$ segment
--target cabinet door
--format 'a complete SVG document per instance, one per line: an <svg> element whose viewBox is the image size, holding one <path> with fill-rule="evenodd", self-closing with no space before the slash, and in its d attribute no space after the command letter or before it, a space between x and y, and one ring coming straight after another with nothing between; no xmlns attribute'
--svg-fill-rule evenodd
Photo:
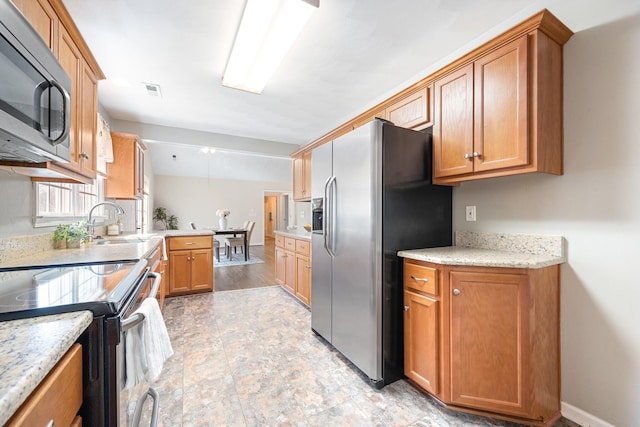
<svg viewBox="0 0 640 427"><path fill-rule="evenodd" d="M296 255L296 284L295 295L307 305L311 305L311 267L310 258L306 256Z"/></svg>
<svg viewBox="0 0 640 427"><path fill-rule="evenodd" d="M302 156L293 158L293 196L294 200L298 200L303 198L303 187L304 183L303 166L303 161Z"/></svg>
<svg viewBox="0 0 640 427"><path fill-rule="evenodd" d="M189 292L191 289L191 263L190 261L191 255L190 251L170 251L169 254L170 269L169 292L171 295L178 293Z"/></svg>
<svg viewBox="0 0 640 427"><path fill-rule="evenodd" d="M57 56L58 52L58 36L59 20L57 15L47 0L26 0L22 1L14 2L24 15L32 26L45 42L52 52Z"/></svg>
<svg viewBox="0 0 640 427"><path fill-rule="evenodd" d="M430 89L431 85L407 96L386 109L386 118L397 126L408 128L415 128L428 123L431 119Z"/></svg>
<svg viewBox="0 0 640 427"><path fill-rule="evenodd" d="M60 34L58 47L59 51L58 59L62 67L69 76L71 80L71 102L70 109L71 113L70 140L70 163L64 165L64 167L71 168L75 170L79 170L79 165L78 161L81 150L78 145L80 133L80 119L79 115L80 109L83 68L83 61L82 56L76 44L62 25L58 28Z"/></svg>
<svg viewBox="0 0 640 427"><path fill-rule="evenodd" d="M524 36L479 59L474 64L475 96L474 129L474 152L479 153L474 159L474 171L483 171L529 164L528 147L528 101L527 36Z"/></svg>
<svg viewBox="0 0 640 427"><path fill-rule="evenodd" d="M287 251L285 253L285 280L284 284L291 292L295 294L296 269L296 258L295 253Z"/></svg>
<svg viewBox="0 0 640 427"><path fill-rule="evenodd" d="M451 403L517 415L527 415L529 395L523 391L530 390L527 377L529 354L526 297L527 275L451 271L450 278L452 294L450 298Z"/></svg>
<svg viewBox="0 0 640 427"><path fill-rule="evenodd" d="M134 179L135 181L135 194L139 197L143 197L144 193L144 151L140 145L136 144L135 155L136 153L136 167Z"/></svg>
<svg viewBox="0 0 640 427"><path fill-rule="evenodd" d="M281 285L285 285L286 279L286 254L283 248L275 247L275 278L277 283Z"/></svg>
<svg viewBox="0 0 640 427"><path fill-rule="evenodd" d="M303 153L303 195L305 200L310 200L311 194L311 163L312 155L311 150L307 152Z"/></svg>
<svg viewBox="0 0 640 427"><path fill-rule="evenodd" d="M111 132L113 148L114 161L111 163L107 163L107 178L105 182L105 197L124 199L137 199L141 198L144 178L144 172L143 165L144 161L143 152L144 147L140 145L139 139L138 135L118 132Z"/></svg>
<svg viewBox="0 0 640 427"><path fill-rule="evenodd" d="M208 249L203 249L199 250L194 250L190 252L191 256L191 290L209 290L213 289L213 267L212 250Z"/></svg>
<svg viewBox="0 0 640 427"><path fill-rule="evenodd" d="M93 72L83 59L80 87L80 94L81 100L79 104L79 127L78 152L77 157L80 171L84 176L96 177L96 160L94 154L96 150L95 146L97 112L97 81Z"/></svg>
<svg viewBox="0 0 640 427"><path fill-rule="evenodd" d="M404 294L405 316L404 320L405 348L405 375L427 391L435 395L439 395L441 391L439 378L440 364L439 354L440 348L439 321L439 302L434 299L405 290Z"/></svg>
<svg viewBox="0 0 640 427"><path fill-rule="evenodd" d="M434 85L434 97L435 101L433 135L434 165L434 177L441 177L473 172L473 64L469 64L463 68L436 81Z"/></svg>

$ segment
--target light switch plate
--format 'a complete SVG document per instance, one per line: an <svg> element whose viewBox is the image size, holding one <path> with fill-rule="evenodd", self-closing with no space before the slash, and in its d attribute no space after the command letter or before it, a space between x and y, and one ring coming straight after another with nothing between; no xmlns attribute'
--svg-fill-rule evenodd
<svg viewBox="0 0 640 427"><path fill-rule="evenodd" d="M476 221L476 206L466 206L466 221Z"/></svg>

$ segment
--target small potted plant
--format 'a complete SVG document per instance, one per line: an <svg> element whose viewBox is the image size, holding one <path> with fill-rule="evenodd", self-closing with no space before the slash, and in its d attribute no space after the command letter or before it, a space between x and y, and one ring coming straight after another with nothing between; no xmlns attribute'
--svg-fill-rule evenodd
<svg viewBox="0 0 640 427"><path fill-rule="evenodd" d="M89 238L89 229L87 221L82 220L75 223L69 225L67 229L67 248L78 248L82 244L86 243Z"/></svg>
<svg viewBox="0 0 640 427"><path fill-rule="evenodd" d="M153 212L153 219L154 223L161 222L164 226L166 230L178 230L178 218L174 215L168 215L166 208L162 207L156 207Z"/></svg>
<svg viewBox="0 0 640 427"><path fill-rule="evenodd" d="M65 225L59 225L54 231L53 237L54 245L55 249L65 249L67 246L68 229L68 225L64 224Z"/></svg>

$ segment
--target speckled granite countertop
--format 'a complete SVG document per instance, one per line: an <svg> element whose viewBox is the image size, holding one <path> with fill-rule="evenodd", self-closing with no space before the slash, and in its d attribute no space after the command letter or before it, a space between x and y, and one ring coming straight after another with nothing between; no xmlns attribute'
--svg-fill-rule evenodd
<svg viewBox="0 0 640 427"><path fill-rule="evenodd" d="M284 235L282 236L289 237L299 239L307 240L311 240L311 232L307 232L306 230L302 229L296 229L292 230L280 230L274 231L275 234Z"/></svg>
<svg viewBox="0 0 640 427"><path fill-rule="evenodd" d="M564 239L560 236L542 236L518 234L494 233L485 233L462 231L456 231L455 246L399 251L398 256L406 258L446 265L460 265L517 268L541 268L566 262Z"/></svg>
<svg viewBox="0 0 640 427"><path fill-rule="evenodd" d="M4 425L7 421L33 391L93 320L93 314L87 311L39 317L12 321L0 322L0 425Z"/></svg>
<svg viewBox="0 0 640 427"><path fill-rule="evenodd" d="M113 241L108 244L100 244L96 241L83 245L79 248L73 249L53 249L42 252L32 253L26 251L19 257L15 257L0 263L0 268L11 268L27 266L38 266L83 263L93 263L119 261L131 261L138 260L148 257L154 249L163 243L163 237L206 235L213 235L212 230L172 230L168 231L160 231L156 233L142 235L136 234L115 236L102 239L102 241ZM6 249L9 250L21 251L20 247Z"/></svg>

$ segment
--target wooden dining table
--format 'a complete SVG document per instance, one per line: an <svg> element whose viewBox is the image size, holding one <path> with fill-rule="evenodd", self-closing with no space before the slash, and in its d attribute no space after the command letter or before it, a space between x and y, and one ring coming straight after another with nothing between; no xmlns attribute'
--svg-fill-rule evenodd
<svg viewBox="0 0 640 427"><path fill-rule="evenodd" d="M217 228L211 228L215 236L216 235L242 235L244 240L244 255L245 261L248 261L248 245L247 236L248 230L241 228L231 228L222 230ZM228 256L230 255L226 254Z"/></svg>

